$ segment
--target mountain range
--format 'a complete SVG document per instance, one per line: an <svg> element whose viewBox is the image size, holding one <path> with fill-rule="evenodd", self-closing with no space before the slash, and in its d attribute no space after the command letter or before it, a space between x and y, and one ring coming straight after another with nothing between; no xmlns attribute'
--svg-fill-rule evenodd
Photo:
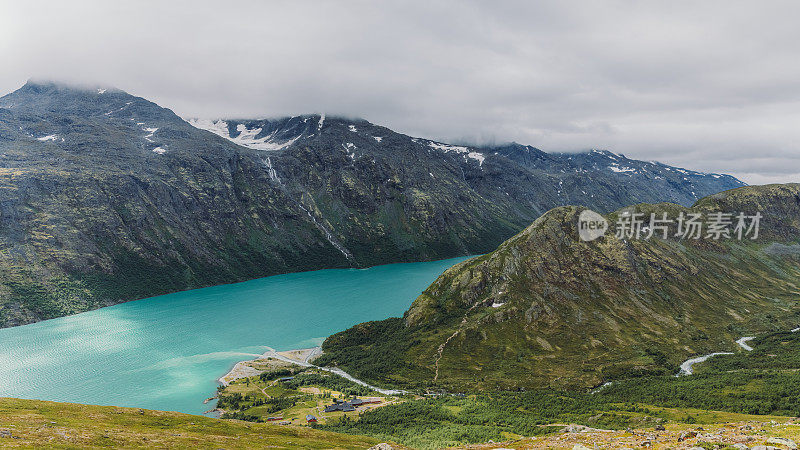
<svg viewBox="0 0 800 450"><path fill-rule="evenodd" d="M747 349L735 342L741 338L767 332L800 330L800 184L743 187L708 196L689 208L672 203L640 204L607 214L608 232L595 240L585 241L579 237L578 220L587 208L571 206L554 208L492 252L461 263L447 270L416 299L403 317L365 323L329 337L323 345L325 353L316 363L340 366L354 376L379 384L460 391L465 389L512 390L547 387L556 389L593 387L609 381L635 376L677 374L680 362L692 356ZM674 221L647 239L627 235L626 217L652 217L668 217ZM706 226L699 235L681 236L677 217L699 214ZM714 217L728 217L730 237L712 233ZM758 226L745 222L750 235L734 233L738 217L759 217Z"/></svg>
<svg viewBox="0 0 800 450"><path fill-rule="evenodd" d="M16 91L0 98L0 327L14 326L159 294L288 272L337 267L361 267L390 262L427 260L488 252L553 207L578 203L606 213L631 203L670 202L688 206L703 196L744 185L732 176L702 173L651 162L636 161L608 151L597 150L579 154L552 154L521 144L481 147L454 145L405 135L366 121L314 115L255 120L186 120L150 101L113 88L84 88L49 82L29 82Z"/></svg>

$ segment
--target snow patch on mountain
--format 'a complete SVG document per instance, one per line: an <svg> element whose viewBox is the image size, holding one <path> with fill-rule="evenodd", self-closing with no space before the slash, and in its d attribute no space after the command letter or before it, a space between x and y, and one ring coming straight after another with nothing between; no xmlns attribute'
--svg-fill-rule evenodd
<svg viewBox="0 0 800 450"><path fill-rule="evenodd" d="M54 134L52 134L50 135L44 136L39 138L35 138L39 141L55 141L58 139L58 135Z"/></svg>
<svg viewBox="0 0 800 450"><path fill-rule="evenodd" d="M142 130L149 133L143 138L149 142L153 142L153 137L158 128L151 128L143 127Z"/></svg>
<svg viewBox="0 0 800 450"><path fill-rule="evenodd" d="M348 142L344 144L342 144L342 146L349 157L354 160L356 157L354 150L357 148L354 143Z"/></svg>
<svg viewBox="0 0 800 450"><path fill-rule="evenodd" d="M599 155L606 157L610 159L618 160L627 159L622 155L613 152L608 150L604 150L592 149L591 153Z"/></svg>
<svg viewBox="0 0 800 450"><path fill-rule="evenodd" d="M428 144L429 147L442 151L446 153L453 152L463 154L465 158L469 158L477 161L481 167L485 159L485 155L479 152L474 151L468 148L468 147L439 143L431 141Z"/></svg>
<svg viewBox="0 0 800 450"><path fill-rule="evenodd" d="M622 167L615 163L614 163L608 167L611 171L619 173L636 172L638 171L634 168L622 166Z"/></svg>
<svg viewBox="0 0 800 450"><path fill-rule="evenodd" d="M277 130L266 136L259 138L256 137L262 132L262 127L249 129L243 124L238 124L236 128L238 135L234 137L230 135L228 123L224 120L191 119L187 122L196 128L206 130L218 135L235 143L252 149L269 151L280 150L285 148L291 145L301 137L300 135L288 140L280 140L276 138ZM320 119L320 128L324 117Z"/></svg>
<svg viewBox="0 0 800 450"><path fill-rule="evenodd" d="M467 153L470 151L467 147L433 142L429 142L429 147L446 152L454 151L460 153Z"/></svg>

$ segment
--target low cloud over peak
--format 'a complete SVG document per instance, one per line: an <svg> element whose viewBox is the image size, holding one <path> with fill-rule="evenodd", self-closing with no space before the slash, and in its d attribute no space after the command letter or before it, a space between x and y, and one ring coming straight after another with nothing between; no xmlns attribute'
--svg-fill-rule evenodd
<svg viewBox="0 0 800 450"><path fill-rule="evenodd" d="M112 85L170 107L183 117L270 117L321 112L364 118L406 133L442 140L479 143L516 141L554 152L606 147L637 159L653 159L699 170L733 173L748 182L797 181L800 170L800 127L800 63L796 22L800 6L793 2L744 3L727 1L631 4L627 2L595 2L578 5L561 2L405 2L393 4L367 1L313 2L154 2L118 3L86 1L65 3L5 2L0 20L0 55L4 60L0 89L9 93L30 77L62 80L74 83Z"/></svg>

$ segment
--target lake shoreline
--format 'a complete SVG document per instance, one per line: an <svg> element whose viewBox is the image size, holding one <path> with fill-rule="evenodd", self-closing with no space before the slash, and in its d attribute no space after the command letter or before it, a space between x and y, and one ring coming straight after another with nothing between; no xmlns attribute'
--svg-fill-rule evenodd
<svg viewBox="0 0 800 450"><path fill-rule="evenodd" d="M201 414L214 405L201 403L213 395L218 380L243 360L257 357L265 351L264 342L277 349L295 349L319 345L320 339L362 322L400 316L421 292L429 286L444 270L468 258L458 258L434 262L390 264L363 269L322 270L269 277L246 282L189 291L133 301L95 310L18 327L0 329L0 396L93 404L104 404Z"/></svg>
<svg viewBox="0 0 800 450"><path fill-rule="evenodd" d="M309 348L288 350L278 352L271 348L259 357L254 359L241 361L237 362L231 370L216 380L220 385L227 386L232 382L236 380L253 376L257 376L264 372L246 364L272 359L306 368L313 368L332 373L355 383L369 388L384 395L399 395L407 393L407 391L396 389L387 389L381 388L371 385L348 374L342 370L336 367L332 367L317 366L313 364L313 360L322 354L322 348L318 346Z"/></svg>
<svg viewBox="0 0 800 450"><path fill-rule="evenodd" d="M122 300L105 301L101 304L87 309L82 309L74 313L35 320L8 326L0 326L0 330L21 328L66 318L116 307L120 305L179 294L189 294L195 291L223 288L256 282L260 280L277 277L291 277L297 275L312 274L316 272L335 271L366 271L377 268L396 266L432 263L453 260L462 260L451 265L482 255L480 254L468 255L446 256L440 259L420 260L411 260L389 261L365 267L343 266L318 267L295 271L282 271L266 274L252 278L235 281L230 281L214 284L195 286L183 289L170 290L159 293Z"/></svg>
<svg viewBox="0 0 800 450"><path fill-rule="evenodd" d="M248 363L273 358L305 367L311 366L309 361L322 353L321 347L315 347L303 349L296 349L278 352L268 346L268 350L255 358L236 362L231 369L222 376L216 380L221 386L228 386L230 383L239 379L260 375L263 371L248 365ZM297 360L288 355L293 353L315 353L305 357L303 360Z"/></svg>

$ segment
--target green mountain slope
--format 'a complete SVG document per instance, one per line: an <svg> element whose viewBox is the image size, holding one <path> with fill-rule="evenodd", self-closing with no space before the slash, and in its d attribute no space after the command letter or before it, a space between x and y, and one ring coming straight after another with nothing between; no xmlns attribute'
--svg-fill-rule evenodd
<svg viewBox="0 0 800 450"><path fill-rule="evenodd" d="M613 234L620 211L608 215L611 231L593 242L580 241L577 230L578 216L584 208L562 207L549 211L522 232L500 245L495 251L451 267L415 301L403 318L362 324L326 339L322 363L342 365L352 375L383 383L459 389L465 387L500 388L593 386L612 379L646 373L676 373L678 363L692 355L736 349L735 339L757 332L787 330L800 325L800 183L741 188L706 197L689 209L674 204L638 205L625 211L662 214L727 212L763 215L758 240L668 239L618 239ZM677 231L673 224L670 237Z"/></svg>
<svg viewBox="0 0 800 450"><path fill-rule="evenodd" d="M319 431L307 428L260 424L215 419L178 413L105 406L97 406L4 398L0 398L0 446L10 448L221 448L368 448L380 442L372 438Z"/></svg>
<svg viewBox="0 0 800 450"><path fill-rule="evenodd" d="M550 155L524 145L480 150L409 137L365 121L308 115L281 119L187 123L170 110L119 90L77 88L58 84L31 82L0 99L0 327L17 325L153 295L288 272L335 267L361 267L390 262L429 260L487 252L554 206L578 201L606 212L632 202L655 201L693 202L697 197L741 185L735 178L631 160L608 152L594 152L579 156Z"/></svg>

